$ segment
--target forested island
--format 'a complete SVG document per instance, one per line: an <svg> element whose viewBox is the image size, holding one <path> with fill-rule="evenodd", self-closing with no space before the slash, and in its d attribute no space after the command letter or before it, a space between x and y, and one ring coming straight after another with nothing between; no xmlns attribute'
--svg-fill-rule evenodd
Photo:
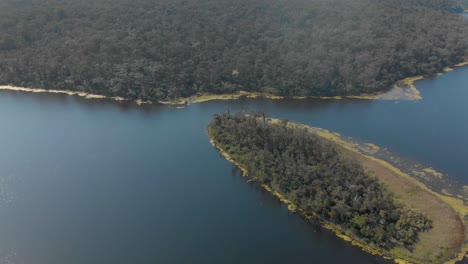
<svg viewBox="0 0 468 264"><path fill-rule="evenodd" d="M208 128L208 133L214 144L226 157L238 166L248 175L306 217L315 217L333 226L333 230L350 237L373 253L386 255L392 258L401 258L417 263L441 263L459 250L460 243L463 243L464 231L462 226L459 234L446 234L453 231L440 231L447 226L447 219L454 217L457 224L464 226L455 212L445 213L446 206L410 181L392 182L401 176L390 171L393 169L383 167L373 160L346 150L341 146L325 137L311 132L307 127L283 120L271 120L262 113L245 114L241 112L233 115L227 113L215 115ZM431 232L434 227L434 234L426 235L424 241L419 241L420 235ZM416 194L422 201L413 204ZM422 211L429 212L433 218L429 218ZM443 242L443 235L451 242ZM442 210L434 215L433 210ZM397 200L393 192L399 195ZM402 192L403 188L411 188Z"/></svg>
<svg viewBox="0 0 468 264"><path fill-rule="evenodd" d="M454 14L466 8L466 1L442 0L287 0L196 0L192 1L180 0L5 0L0 2L0 84L24 87L65 90L145 101L163 101L205 93L231 93L237 91L260 92L284 96L317 96L356 95L387 90L396 82L408 76L433 74L448 66L466 61L468 57L468 20Z"/></svg>

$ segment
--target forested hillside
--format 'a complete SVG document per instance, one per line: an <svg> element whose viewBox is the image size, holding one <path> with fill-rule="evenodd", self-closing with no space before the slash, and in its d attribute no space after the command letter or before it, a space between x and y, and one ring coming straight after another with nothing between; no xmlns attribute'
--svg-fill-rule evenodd
<svg viewBox="0 0 468 264"><path fill-rule="evenodd" d="M393 83L407 76L435 73L447 66L468 59L468 20L451 12L460 10L455 1L447 0L200 0L1 0L0 8L0 84L52 89L65 89L120 96L130 99L159 100L190 96L201 92L224 93L240 90L268 92L283 95L327 95L368 93L388 89Z"/></svg>
<svg viewBox="0 0 468 264"><path fill-rule="evenodd" d="M225 114L215 116L208 129L210 136L218 146L263 184L268 186L286 197L309 215L317 214L324 219L340 226L345 230L367 243L388 249L396 247L411 247L417 240L420 232L431 228L431 221L419 212L402 208L394 202L394 198L390 192L371 175L366 172L358 162L344 154L336 144L326 140L302 128L289 126L287 121L274 124L261 115L246 116L243 112L235 115Z"/></svg>

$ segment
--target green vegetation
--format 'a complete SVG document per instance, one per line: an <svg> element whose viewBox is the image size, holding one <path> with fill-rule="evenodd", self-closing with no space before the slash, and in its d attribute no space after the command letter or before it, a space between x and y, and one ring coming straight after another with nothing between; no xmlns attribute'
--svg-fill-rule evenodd
<svg viewBox="0 0 468 264"><path fill-rule="evenodd" d="M279 123L270 122L263 114L246 115L242 113L231 115L227 113L221 115L216 115L209 126L210 135L217 145L259 181L285 197L308 215L314 215L338 225L348 233L366 243L386 249L401 247L410 248L418 239L418 234L431 228L432 222L420 212L399 206L390 192L374 177L365 172L362 166L355 160L344 155L337 144L317 136L306 129L292 126L285 120Z"/></svg>
<svg viewBox="0 0 468 264"><path fill-rule="evenodd" d="M229 93L240 90L271 93L286 96L319 96L354 95L385 90L404 77L437 73L447 66L468 60L468 21L452 13L461 9L454 0L236 0L1 0L0 4L0 84L50 89L67 90L153 101L186 97L200 93Z"/></svg>

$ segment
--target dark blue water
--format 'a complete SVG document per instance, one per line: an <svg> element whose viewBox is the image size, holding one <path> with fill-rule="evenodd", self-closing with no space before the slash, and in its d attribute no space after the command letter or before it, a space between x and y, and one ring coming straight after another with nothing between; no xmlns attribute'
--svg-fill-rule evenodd
<svg viewBox="0 0 468 264"><path fill-rule="evenodd" d="M357 139L372 142L432 166L467 184L468 108L468 68L463 68L434 79L417 82L425 100L419 102L347 100L334 101L245 99L236 101L214 101L179 109L168 107L135 107L112 102L85 100L69 96L0 92L0 263L36 264L168 263L383 263L380 259L361 252L315 224L311 224L292 214L269 194L242 179L231 164L222 158L210 144L205 130L213 114L229 110L266 110L270 115L329 129Z"/></svg>
<svg viewBox="0 0 468 264"><path fill-rule="evenodd" d="M299 100L291 101L249 100L241 103L229 104L232 112L241 109L259 109L267 111L271 116L290 119L290 120L324 128L367 142L371 142L432 167L460 181L464 184L468 184L468 126L468 68L464 67L443 75L417 82L417 86L420 90L424 99L419 101L381 101L367 100L303 101ZM224 102L213 102L193 107L205 108L211 106L228 105Z"/></svg>

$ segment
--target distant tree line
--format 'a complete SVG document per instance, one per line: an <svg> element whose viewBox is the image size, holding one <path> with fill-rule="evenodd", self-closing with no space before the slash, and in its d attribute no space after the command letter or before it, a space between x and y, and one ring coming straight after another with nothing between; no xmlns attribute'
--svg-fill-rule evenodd
<svg viewBox="0 0 468 264"><path fill-rule="evenodd" d="M285 196L308 214L315 214L340 226L366 242L388 249L398 246L409 247L417 241L419 232L431 229L431 221L421 213L408 209L404 209L396 204L392 195L374 176L368 174L357 161L345 156L337 145L314 134L304 128L289 126L287 120L273 124L264 115L254 114L248 116L243 113L232 114L215 115L208 129L211 138L227 153L248 170L250 176L254 176L260 181Z"/></svg>
<svg viewBox="0 0 468 264"><path fill-rule="evenodd" d="M445 67L468 59L468 20L452 13L460 9L458 2L449 0L168 0L1 0L0 5L0 84L57 89L65 89L120 96L130 99L162 100L188 96L203 92L226 93L240 90L259 91L288 96L335 95L370 93L387 89L395 82L405 77L438 72Z"/></svg>

